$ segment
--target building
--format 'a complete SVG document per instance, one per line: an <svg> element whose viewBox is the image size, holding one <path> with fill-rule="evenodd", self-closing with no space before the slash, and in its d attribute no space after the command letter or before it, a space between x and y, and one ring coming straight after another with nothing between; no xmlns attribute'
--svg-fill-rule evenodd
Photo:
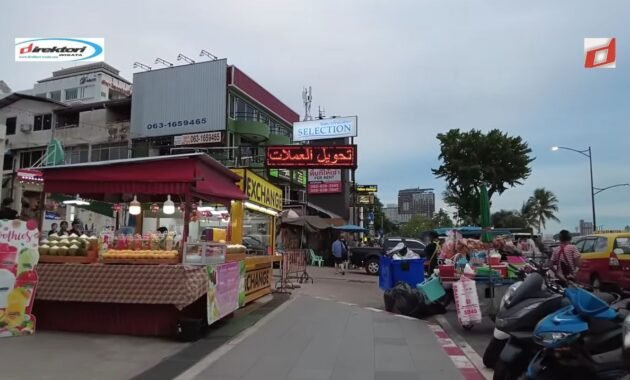
<svg viewBox="0 0 630 380"><path fill-rule="evenodd" d="M105 62L98 62L54 71L51 77L40 80L35 83L34 88L23 92L32 95L50 99L67 104L91 103L130 97L132 88L131 83L119 75L119 71Z"/></svg>
<svg viewBox="0 0 630 380"><path fill-rule="evenodd" d="M421 215L430 218L432 218L435 212L435 195L432 188L415 188L413 189L408 189L400 190L398 196L398 214L407 216L407 221L414 215Z"/></svg>
<svg viewBox="0 0 630 380"><path fill-rule="evenodd" d="M579 225L579 231L580 235L589 235L594 233L593 223L591 222L587 222L583 220L580 220Z"/></svg>

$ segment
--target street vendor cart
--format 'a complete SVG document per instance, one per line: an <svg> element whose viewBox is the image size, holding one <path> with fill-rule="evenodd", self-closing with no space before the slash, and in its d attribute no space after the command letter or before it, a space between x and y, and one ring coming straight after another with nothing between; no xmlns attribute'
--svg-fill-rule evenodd
<svg viewBox="0 0 630 380"><path fill-rule="evenodd" d="M43 198L48 194L78 195L82 199L106 202L113 204L131 201L128 207L140 207L143 212L156 212L157 203L164 203L164 212L177 215L183 222L179 243L166 242L167 248L149 242L148 248L139 244L140 239L126 241L119 247L104 234L98 238L98 256L89 263L76 259L38 264L39 284L33 313L37 316L38 328L43 329L92 333L171 336L186 322L202 323L207 317L207 294L214 277L208 275L211 271L204 265L184 265L181 260L188 244L198 243L201 233L191 236L191 221L198 217L197 204L207 202L229 210L232 203L244 201L248 198L236 184L242 178L205 154L187 154L47 167L42 168L44 180ZM130 216L136 235L142 234L144 213ZM225 254L225 261L243 259L244 252L235 252ZM229 228L227 232L214 234L225 244L230 242ZM177 211L165 209L173 205L171 198L181 205ZM144 230L155 230L154 226L144 224ZM49 253L54 242L50 240Z"/></svg>

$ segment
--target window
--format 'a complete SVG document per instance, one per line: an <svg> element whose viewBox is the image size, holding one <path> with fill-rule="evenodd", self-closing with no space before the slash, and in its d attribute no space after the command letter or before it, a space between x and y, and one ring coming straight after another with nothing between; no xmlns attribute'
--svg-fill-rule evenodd
<svg viewBox="0 0 630 380"><path fill-rule="evenodd" d="M628 237L619 237L615 239L615 244L614 249L619 248L623 250L625 255L626 254L630 254L630 238Z"/></svg>
<svg viewBox="0 0 630 380"><path fill-rule="evenodd" d="M7 118L5 122L6 126L6 135L15 135L16 131L16 125L17 117L9 117L11 118Z"/></svg>
<svg viewBox="0 0 630 380"><path fill-rule="evenodd" d="M46 114L44 115L38 115L34 116L34 131L46 130L50 130L51 129L52 121L52 114Z"/></svg>
<svg viewBox="0 0 630 380"><path fill-rule="evenodd" d="M45 150L34 150L30 151L25 151L20 153L20 168L29 168L35 166L45 153Z"/></svg>
<svg viewBox="0 0 630 380"><path fill-rule="evenodd" d="M72 88L70 89L66 89L65 92L65 100L73 100L78 98L78 88Z"/></svg>
<svg viewBox="0 0 630 380"><path fill-rule="evenodd" d="M593 253L594 251L595 243L597 239L586 239L582 250L579 252L584 253Z"/></svg>
<svg viewBox="0 0 630 380"><path fill-rule="evenodd" d="M119 144L115 145L96 145L92 147L92 154L91 161L104 161L111 160L124 159L129 158L129 150L127 144Z"/></svg>
<svg viewBox="0 0 630 380"><path fill-rule="evenodd" d="M229 94L228 97L228 116L233 119L235 119L235 108L236 98L231 94Z"/></svg>
<svg viewBox="0 0 630 380"><path fill-rule="evenodd" d="M61 91L59 90L57 91L53 91L49 93L50 97L50 99L57 101L60 101L61 99Z"/></svg>
<svg viewBox="0 0 630 380"><path fill-rule="evenodd" d="M13 160L14 162L13 156L9 154L5 154L4 157L3 166L3 170L7 171L10 170L12 171L13 169Z"/></svg>
<svg viewBox="0 0 630 380"><path fill-rule="evenodd" d="M87 86L78 88L78 98L81 99L86 98L90 98L94 97L95 90L95 86L91 85L93 86Z"/></svg>
<svg viewBox="0 0 630 380"><path fill-rule="evenodd" d="M584 244L586 240L582 239L576 242L575 245L579 252L583 253Z"/></svg>
<svg viewBox="0 0 630 380"><path fill-rule="evenodd" d="M87 145L78 146L70 147L66 148L65 153L65 158L66 164L84 163L89 161L89 149Z"/></svg>
<svg viewBox="0 0 630 380"><path fill-rule="evenodd" d="M594 252L604 252L608 251L608 239L603 237L599 237L601 238L597 238L595 243Z"/></svg>

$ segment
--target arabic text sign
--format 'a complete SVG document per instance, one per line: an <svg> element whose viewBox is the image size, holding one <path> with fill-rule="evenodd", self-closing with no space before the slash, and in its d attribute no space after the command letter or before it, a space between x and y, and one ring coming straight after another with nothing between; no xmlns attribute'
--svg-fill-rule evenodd
<svg viewBox="0 0 630 380"><path fill-rule="evenodd" d="M343 117L305 121L301 122L297 122L293 124L293 141L303 141L325 139L330 139L352 137L357 137L357 119L356 115L351 117Z"/></svg>
<svg viewBox="0 0 630 380"><path fill-rule="evenodd" d="M175 136L173 144L176 146L183 145L208 144L211 143L218 143L222 142L222 132L207 132L205 133L200 133Z"/></svg>
<svg viewBox="0 0 630 380"><path fill-rule="evenodd" d="M352 169L357 167L357 149L356 145L340 145L338 146L271 146L267 147L266 156L266 166L270 168L343 168Z"/></svg>

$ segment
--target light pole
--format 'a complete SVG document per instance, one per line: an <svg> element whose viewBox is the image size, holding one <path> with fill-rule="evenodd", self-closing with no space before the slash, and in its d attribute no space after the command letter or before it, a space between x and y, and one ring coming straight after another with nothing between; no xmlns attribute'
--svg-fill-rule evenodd
<svg viewBox="0 0 630 380"><path fill-rule="evenodd" d="M630 184L625 183L623 184L618 184L610 186L603 188L596 188L594 185L593 178L592 155L592 151L590 146L584 150L580 150L567 147L556 146L552 147L552 151L557 151L561 149L566 150L572 151L580 154L588 158L589 160L591 191L592 217L593 231L597 230L596 218L595 199L595 195L612 188L624 186L630 186Z"/></svg>

